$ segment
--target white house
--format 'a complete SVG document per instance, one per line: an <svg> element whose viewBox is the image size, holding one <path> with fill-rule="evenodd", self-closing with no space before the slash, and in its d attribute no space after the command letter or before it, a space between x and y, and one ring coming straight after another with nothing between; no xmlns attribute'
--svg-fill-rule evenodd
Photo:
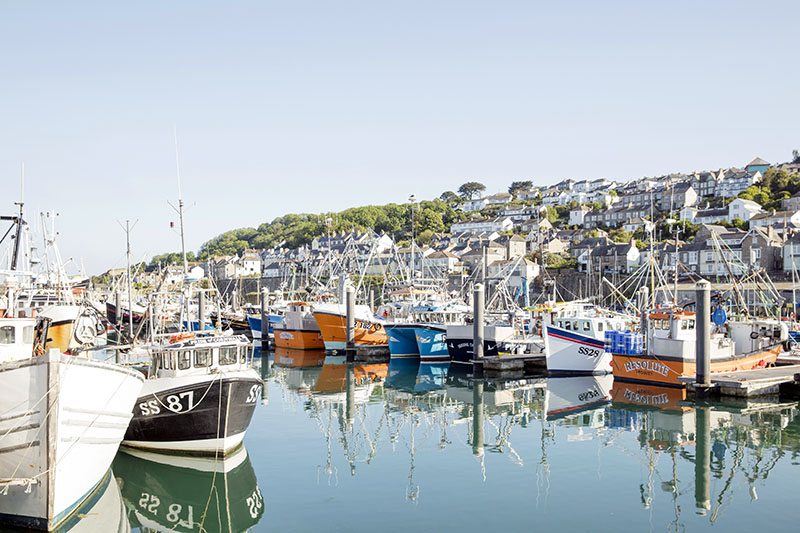
<svg viewBox="0 0 800 533"><path fill-rule="evenodd" d="M477 233L486 232L490 233L495 232L504 232L513 230L513 221L508 217L498 217L494 219L485 219L469 220L457 223L451 224L451 233L455 234L465 232Z"/></svg>
<svg viewBox="0 0 800 533"><path fill-rule="evenodd" d="M489 205L487 198L479 198L465 201L462 205L461 209L466 212L470 212L479 211L483 209Z"/></svg>
<svg viewBox="0 0 800 533"><path fill-rule="evenodd" d="M792 237L785 242L782 247L783 267L783 271L786 273L790 273L793 271L800 272L800 233Z"/></svg>
<svg viewBox="0 0 800 533"><path fill-rule="evenodd" d="M587 207L582 205L579 208L571 210L569 214L569 225L574 225L583 226L585 217L588 212L592 211Z"/></svg>
<svg viewBox="0 0 800 533"><path fill-rule="evenodd" d="M749 221L753 216L762 212L763 211L760 205L753 201L740 198L735 198L728 206L728 222L731 222L737 218L744 221Z"/></svg>
<svg viewBox="0 0 800 533"><path fill-rule="evenodd" d="M783 226L800 225L800 211L779 211L771 210L770 212L757 214L751 217L750 222L750 227L765 227L772 226L778 228Z"/></svg>

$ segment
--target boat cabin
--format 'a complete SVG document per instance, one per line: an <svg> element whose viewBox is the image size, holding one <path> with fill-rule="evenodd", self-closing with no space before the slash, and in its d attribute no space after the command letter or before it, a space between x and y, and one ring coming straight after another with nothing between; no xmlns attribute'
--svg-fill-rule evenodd
<svg viewBox="0 0 800 533"><path fill-rule="evenodd" d="M695 312L671 311L650 313L648 324L648 333L658 339L665 339L696 340L695 323Z"/></svg>
<svg viewBox="0 0 800 533"><path fill-rule="evenodd" d="M34 339L34 332L37 320L36 318L2 318L0 321L0 362L24 359L28 359L32 356L32 352Z"/></svg>
<svg viewBox="0 0 800 533"><path fill-rule="evenodd" d="M693 361L696 357L696 316L694 312L688 312L678 309L671 309L667 310L657 310L648 314L647 335L647 354ZM710 340L711 360L733 357L735 345L732 340L719 333L713 333Z"/></svg>
<svg viewBox="0 0 800 533"><path fill-rule="evenodd" d="M596 337L603 337L605 331L622 331L627 329L625 321L617 318L603 317L597 317L569 318L563 317L554 319L554 326L569 331L573 331L584 335Z"/></svg>
<svg viewBox="0 0 800 533"><path fill-rule="evenodd" d="M158 378L192 375L199 375L218 372L232 371L249 367L248 358L251 352L251 345L245 336L238 336L196 337L171 344L163 345L151 349L151 375Z"/></svg>

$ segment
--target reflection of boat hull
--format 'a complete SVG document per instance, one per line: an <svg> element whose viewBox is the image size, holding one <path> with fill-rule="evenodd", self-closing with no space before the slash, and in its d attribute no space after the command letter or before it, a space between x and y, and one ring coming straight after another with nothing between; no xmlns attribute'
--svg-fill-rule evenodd
<svg viewBox="0 0 800 533"><path fill-rule="evenodd" d="M660 384L679 387L685 386L678 379L682 377L693 377L696 373L696 362L667 356L627 355L614 353L613 358L613 371L615 380ZM769 349L743 356L720 359L712 359L710 364L711 374L715 373L762 368L775 362L782 348L780 344Z"/></svg>
<svg viewBox="0 0 800 533"><path fill-rule="evenodd" d="M344 314L314 311L314 317L318 324L327 350L344 350L346 346L346 318ZM388 337L382 324L378 322L354 319L354 347L383 346L388 346Z"/></svg>
<svg viewBox="0 0 800 533"><path fill-rule="evenodd" d="M449 362L441 363L430 363L422 362L419 367L416 384L414 388L414 392L425 392L442 389L444 386L450 364Z"/></svg>
<svg viewBox="0 0 800 533"><path fill-rule="evenodd" d="M255 370L248 369L243 371L178 378L162 378L146 380L134 410L134 416L125 435L124 445L147 449L205 454L226 453L235 448L241 443L260 395L262 382Z"/></svg>
<svg viewBox="0 0 800 533"><path fill-rule="evenodd" d="M321 350L325 348L322 336L319 330L300 330L283 328L277 325L273 328L274 334L274 342L276 347L281 348L304 350Z"/></svg>
<svg viewBox="0 0 800 533"><path fill-rule="evenodd" d="M420 357L416 336L416 327L412 324L395 324L385 326L388 341L388 345L391 358L416 358Z"/></svg>
<svg viewBox="0 0 800 533"><path fill-rule="evenodd" d="M418 326L416 329L416 337L420 358L422 362L441 362L450 360L450 354L447 344L446 326L441 326L429 325L427 326Z"/></svg>
<svg viewBox="0 0 800 533"><path fill-rule="evenodd" d="M57 529L57 533L70 533L106 531L113 532L130 532L131 528L114 474L109 470L93 492Z"/></svg>
<svg viewBox="0 0 800 533"><path fill-rule="evenodd" d="M294 368L303 368L318 367L322 365L325 359L325 354L324 350L310 350L298 351L280 347L275 349L274 364L280 366Z"/></svg>
<svg viewBox="0 0 800 533"><path fill-rule="evenodd" d="M3 414L0 430L3 438L0 460L0 476L4 490L0 498L0 520L7 523L42 529L53 529L90 496L109 468L130 420L130 411L142 385L142 376L136 371L114 365L61 354L53 350L41 356L0 364L0 410Z"/></svg>
<svg viewBox="0 0 800 533"><path fill-rule="evenodd" d="M560 418L575 414L588 409L593 409L610 401L613 376L609 375L600 376L550 377L547 382L547 392L546 419L552 419Z"/></svg>
<svg viewBox="0 0 800 533"><path fill-rule="evenodd" d="M572 331L546 324L544 338L546 347L545 352L548 372L552 374L605 374L611 372L611 356L605 350L604 341Z"/></svg>
<svg viewBox="0 0 800 533"><path fill-rule="evenodd" d="M420 366L419 360L413 358L392 358L389 363L385 385L389 388L410 392L413 391L416 383L418 370Z"/></svg>
<svg viewBox="0 0 800 533"><path fill-rule="evenodd" d="M690 408L681 406L680 402L686 400L686 389L682 388L634 383L619 382L614 384L612 392L612 399L615 404L625 404L644 408L671 409L682 410Z"/></svg>
<svg viewBox="0 0 800 533"><path fill-rule="evenodd" d="M155 531L195 532L200 531L247 531L259 522L264 512L264 503L251 462L245 449L241 448L223 459L201 458L124 449L117 456L114 462L114 472L120 482L123 500L137 526Z"/></svg>

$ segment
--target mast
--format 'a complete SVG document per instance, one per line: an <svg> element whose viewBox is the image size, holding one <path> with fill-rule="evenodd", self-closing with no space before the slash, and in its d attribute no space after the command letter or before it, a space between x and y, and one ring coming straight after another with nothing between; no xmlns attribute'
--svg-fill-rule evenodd
<svg viewBox="0 0 800 533"><path fill-rule="evenodd" d="M188 273L188 266L186 254L183 210L184 204L182 198L182 192L180 175L179 158L177 135L177 129L175 125L174 130L174 136L176 167L176 172L178 184L178 205L177 209L171 202L167 203L178 213L179 217L181 244L181 248L183 268L183 279L182 283L184 295L184 299L183 312L188 326L190 326L189 307L189 295L186 289L186 281Z"/></svg>
<svg viewBox="0 0 800 533"><path fill-rule="evenodd" d="M679 263L678 256L678 242L681 231L679 227L675 232L675 245L674 268L674 279L673 302L673 306L677 306L678 277L678 267Z"/></svg>
<svg viewBox="0 0 800 533"><path fill-rule="evenodd" d="M131 267L131 258L130 235L130 221L126 219L126 241L127 249L126 253L127 259L127 289L129 313L129 331L132 338L134 333L133 326L133 313L132 290ZM117 313L121 312L118 308Z"/></svg>
<svg viewBox="0 0 800 533"><path fill-rule="evenodd" d="M19 213L17 221L17 229L11 265L11 271L16 270L18 261L19 252L23 220L24 190L24 164L23 162L21 173L21 186L20 201L14 204L19 206Z"/></svg>

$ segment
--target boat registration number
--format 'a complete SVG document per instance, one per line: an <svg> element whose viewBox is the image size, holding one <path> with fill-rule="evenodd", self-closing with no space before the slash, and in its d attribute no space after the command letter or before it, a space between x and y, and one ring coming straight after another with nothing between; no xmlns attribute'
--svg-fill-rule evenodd
<svg viewBox="0 0 800 533"><path fill-rule="evenodd" d="M594 349L583 346L578 347L578 352L580 355L584 355L590 357L597 357L601 354L599 349Z"/></svg>

